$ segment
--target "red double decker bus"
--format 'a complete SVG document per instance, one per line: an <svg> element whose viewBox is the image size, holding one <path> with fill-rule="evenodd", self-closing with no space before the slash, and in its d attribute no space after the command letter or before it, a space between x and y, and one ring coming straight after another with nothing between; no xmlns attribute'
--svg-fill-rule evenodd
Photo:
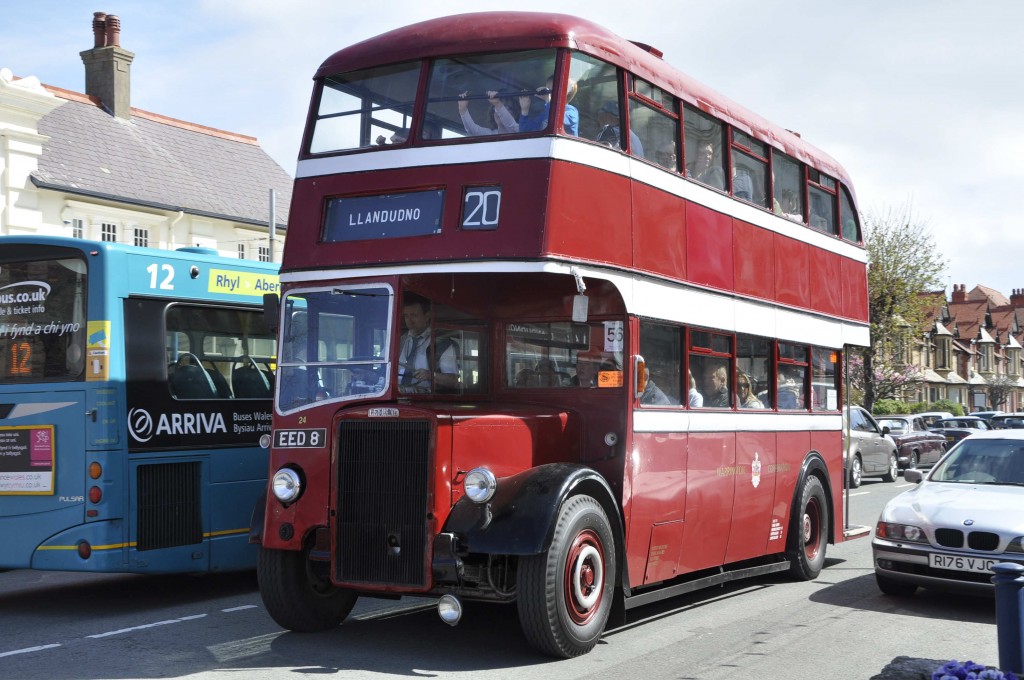
<svg viewBox="0 0 1024 680"><path fill-rule="evenodd" d="M342 623L358 597L438 596L441 618L456 624L465 599L516 603L525 637L544 654L567 657L590 651L607 625L630 608L727 580L784 570L803 580L818 576L828 543L844 541L841 362L845 348L869 343L866 262L850 179L836 160L667 65L656 48L628 41L577 17L533 13L481 13L437 19L392 31L332 54L318 71L300 156L281 275L278 374L267 502L253 521L253 539L262 543L258 571L261 595L272 618L289 630L318 630Z"/></svg>

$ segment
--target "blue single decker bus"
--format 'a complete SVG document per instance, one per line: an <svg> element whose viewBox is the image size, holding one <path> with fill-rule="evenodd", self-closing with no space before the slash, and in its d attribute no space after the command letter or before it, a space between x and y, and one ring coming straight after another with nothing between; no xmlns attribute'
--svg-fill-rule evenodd
<svg viewBox="0 0 1024 680"><path fill-rule="evenodd" d="M278 291L278 265L220 257L211 249L189 248L169 251L68 238L0 236L0 537L0 568L149 573L226 571L253 568L257 547L248 543L249 516L267 480L267 449L260 446L261 435L269 434L277 341L262 315L262 295Z"/></svg>

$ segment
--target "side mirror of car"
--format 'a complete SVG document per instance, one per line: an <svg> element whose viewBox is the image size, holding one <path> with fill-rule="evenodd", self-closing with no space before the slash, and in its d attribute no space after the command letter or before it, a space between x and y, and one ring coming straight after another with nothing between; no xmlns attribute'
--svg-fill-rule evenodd
<svg viewBox="0 0 1024 680"><path fill-rule="evenodd" d="M890 434L890 428L887 426L883 426L881 430L883 435L887 435Z"/></svg>
<svg viewBox="0 0 1024 680"><path fill-rule="evenodd" d="M904 480L905 482L917 484L921 482L923 478L923 475L921 471L916 469L909 469L904 471Z"/></svg>

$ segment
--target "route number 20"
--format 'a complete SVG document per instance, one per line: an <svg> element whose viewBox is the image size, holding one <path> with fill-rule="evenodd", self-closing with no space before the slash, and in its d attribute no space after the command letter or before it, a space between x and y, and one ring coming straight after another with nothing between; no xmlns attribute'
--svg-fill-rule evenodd
<svg viewBox="0 0 1024 680"><path fill-rule="evenodd" d="M496 229L499 220L501 197L501 187L488 187L484 188L467 188L464 194L463 217L461 225L463 229L480 230L489 230Z"/></svg>

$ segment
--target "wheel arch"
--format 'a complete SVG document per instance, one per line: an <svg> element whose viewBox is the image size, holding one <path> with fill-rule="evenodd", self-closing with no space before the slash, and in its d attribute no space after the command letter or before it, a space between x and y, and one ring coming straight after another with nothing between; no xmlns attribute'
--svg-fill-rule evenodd
<svg viewBox="0 0 1024 680"><path fill-rule="evenodd" d="M445 524L444 531L459 535L460 547L474 553L516 555L535 555L547 550L551 543L558 510L565 498L576 495L589 495L599 503L607 516L615 536L617 557L621 560L624 531L621 512L607 479L591 468L576 464L554 463L539 466L499 480L494 497L488 503L478 504L463 496L455 505Z"/></svg>

